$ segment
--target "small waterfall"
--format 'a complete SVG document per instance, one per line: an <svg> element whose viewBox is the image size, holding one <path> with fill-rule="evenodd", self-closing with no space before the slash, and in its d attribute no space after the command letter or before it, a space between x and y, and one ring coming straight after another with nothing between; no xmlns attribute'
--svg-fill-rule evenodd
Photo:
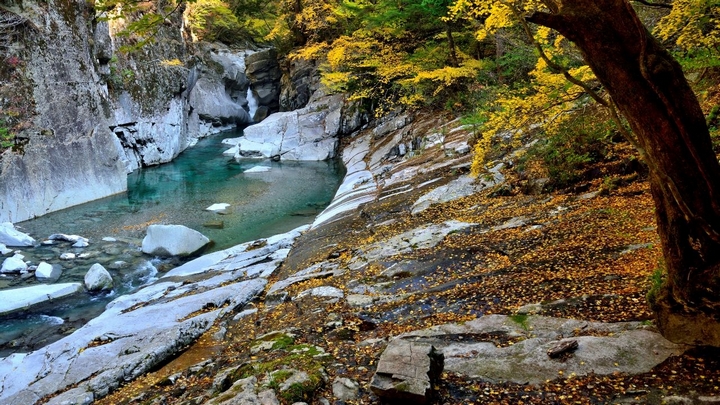
<svg viewBox="0 0 720 405"><path fill-rule="evenodd" d="M253 93L250 87L248 87L246 98L248 105L250 120L252 122L254 122L254 118L253 118L257 110L258 106L258 102Z"/></svg>

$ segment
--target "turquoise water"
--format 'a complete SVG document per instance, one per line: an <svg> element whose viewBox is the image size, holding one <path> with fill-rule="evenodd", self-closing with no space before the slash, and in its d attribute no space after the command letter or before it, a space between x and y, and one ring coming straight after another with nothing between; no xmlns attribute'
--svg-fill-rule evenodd
<svg viewBox="0 0 720 405"><path fill-rule="evenodd" d="M18 249L32 265L44 261L63 268L62 276L53 282L83 282L84 275L92 264L100 263L110 271L115 281L115 289L109 293L94 294L84 293L33 308L22 313L0 317L0 357L15 352L25 352L47 344L70 332L103 311L106 304L117 296L133 292L183 261L176 259L161 259L142 254L139 248L147 226L152 223L185 225L206 235L213 243L205 252L223 249L244 242L285 232L304 224L309 224L320 211L329 204L344 175L344 169L338 162L312 162L294 163L248 160L238 162L221 154L229 146L221 144L222 139L240 136L241 132L226 132L199 141L197 145L187 150L171 163L142 169L128 175L128 192L46 215L36 219L16 224L19 229L41 242L54 233L75 234L88 238L91 244L85 248L72 248L67 241L53 245ZM0 276L0 289L16 288L39 283L35 277ZM207 207L216 203L231 204L225 214L206 211ZM260 173L243 173L248 169L259 165L271 167L269 171ZM60 260L59 255L67 252L83 255L73 260Z"/></svg>
<svg viewBox="0 0 720 405"><path fill-rule="evenodd" d="M344 169L337 162L278 162L251 160L238 162L220 153L229 147L221 144L222 139L239 136L240 133L227 132L198 141L196 146L187 150L171 163L139 170L129 175L127 193L85 204L18 224L24 231L41 240L53 233L77 234L96 241L103 237L126 237L143 238L148 224L155 223L185 225L204 234L215 243L211 250L223 249L239 243L284 232L306 223L310 223L316 214L329 204L342 179ZM204 209L215 203L230 203L227 215L221 215ZM272 167L268 172L247 174L242 172L257 165ZM221 220L223 229L215 228Z"/></svg>

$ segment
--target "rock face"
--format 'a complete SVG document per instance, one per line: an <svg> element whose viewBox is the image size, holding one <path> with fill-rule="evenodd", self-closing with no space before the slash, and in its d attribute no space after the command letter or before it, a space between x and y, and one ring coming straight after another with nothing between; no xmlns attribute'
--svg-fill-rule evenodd
<svg viewBox="0 0 720 405"><path fill-rule="evenodd" d="M315 62L302 59L297 59L293 60L285 59L282 63L284 73L281 79L280 111L293 111L305 107L316 90L320 89L320 76Z"/></svg>
<svg viewBox="0 0 720 405"><path fill-rule="evenodd" d="M150 225L147 230L147 234L142 242L142 251L148 254L162 256L188 256L198 251L211 241L199 232L182 225Z"/></svg>
<svg viewBox="0 0 720 405"><path fill-rule="evenodd" d="M18 32L7 52L20 60L15 68L0 71L0 91L26 101L19 105L6 105L11 98L0 94L0 111L11 108L22 111L12 124L16 127L17 146L0 157L0 221L21 221L50 212L122 192L127 188L125 174L140 167L168 162L201 137L251 122L246 95L251 85L261 102L258 111L277 111L280 73L273 51L257 52L248 71L254 79L246 77L244 58L253 51L232 51L221 45L202 45L192 58L185 43L181 13L172 13L154 36L157 43L143 46L143 51L130 55L116 52L117 47L134 44L116 35L127 23L123 21L98 21L92 3L80 1L30 0L3 6L3 12L11 13L27 21L15 28Z"/></svg>
<svg viewBox="0 0 720 405"><path fill-rule="evenodd" d="M391 403L403 403L426 404L432 402L433 392L433 386L438 383L444 367L444 356L431 345L422 343L417 343L405 340L394 340L386 349L381 356L370 386L373 392L386 402Z"/></svg>
<svg viewBox="0 0 720 405"><path fill-rule="evenodd" d="M267 108L265 115L279 111L280 81L282 74L277 58L277 52L273 49L267 49L249 55L246 59L246 73L251 83L251 87L259 105Z"/></svg>
<svg viewBox="0 0 720 405"><path fill-rule="evenodd" d="M94 263L90 268L84 277L84 283L86 288L90 291L111 290L113 287L113 280L110 274L103 266L98 263Z"/></svg>
<svg viewBox="0 0 720 405"><path fill-rule="evenodd" d="M23 42L16 44L21 50L24 74L33 85L27 87L18 82L14 85L33 105L28 107L28 128L18 135L24 139L24 145L14 153L3 153L0 167L0 221L19 221L77 204L124 191L126 187L125 170L119 158L105 109L109 106L102 80L95 68L97 62L91 41L81 39L94 37L91 21L95 11L86 7L86 3L50 0L46 2L22 1L22 9L9 9L29 21L21 27Z"/></svg>

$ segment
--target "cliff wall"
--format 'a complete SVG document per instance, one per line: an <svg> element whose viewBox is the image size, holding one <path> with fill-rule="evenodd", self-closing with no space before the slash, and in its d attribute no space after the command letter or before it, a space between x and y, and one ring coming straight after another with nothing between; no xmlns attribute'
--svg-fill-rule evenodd
<svg viewBox="0 0 720 405"><path fill-rule="evenodd" d="M229 49L221 45L194 44L187 41L181 12L175 13L159 27L153 42L131 53L118 52L119 46L137 44L137 38L116 36L124 27L124 20L108 20L89 2L82 0L9 0L0 5L0 133L5 130L15 138L5 143L0 156L0 221L17 222L71 206L125 191L127 173L141 167L168 162L201 137L251 122L246 96L257 93L253 88L253 81L246 76L245 56L272 52ZM265 64L271 75L253 70L263 94L261 106L265 112L278 111L279 86L267 82L268 77L278 77L276 63ZM12 26L2 24L9 19L14 22Z"/></svg>

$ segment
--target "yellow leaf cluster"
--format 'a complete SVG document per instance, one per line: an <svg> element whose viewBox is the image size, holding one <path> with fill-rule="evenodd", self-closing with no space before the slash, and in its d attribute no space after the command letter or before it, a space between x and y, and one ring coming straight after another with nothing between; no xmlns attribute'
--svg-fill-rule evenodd
<svg viewBox="0 0 720 405"><path fill-rule="evenodd" d="M483 126L474 148L474 157L471 171L475 176L483 171L485 159L495 139L502 134L503 138L511 142L516 141L519 136L533 129L540 129L550 134L557 130L561 124L569 118L567 112L580 107L587 101L584 90L580 87L569 82L562 74L552 72L543 59L538 59L535 69L529 74L532 78L533 85L523 90L511 90L507 88L499 93L493 109L488 112L486 121ZM587 82L595 80L595 76L587 65L572 69L568 73L581 80Z"/></svg>
<svg viewBox="0 0 720 405"><path fill-rule="evenodd" d="M655 35L664 40L674 40L675 44L683 50L687 51L697 48L704 48L716 52L720 46L720 3L716 0L675 0L671 12L660 20L654 31Z"/></svg>

